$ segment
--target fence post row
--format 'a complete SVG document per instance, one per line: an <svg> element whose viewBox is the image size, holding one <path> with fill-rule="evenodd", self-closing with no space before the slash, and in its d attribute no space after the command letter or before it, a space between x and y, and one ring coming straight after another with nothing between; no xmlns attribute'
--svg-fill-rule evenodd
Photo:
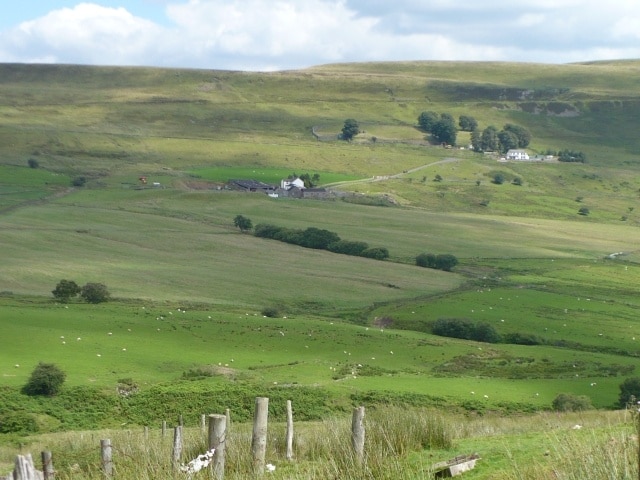
<svg viewBox="0 0 640 480"><path fill-rule="evenodd" d="M257 397L255 403L254 421L253 425L252 446L253 470L256 475L260 475L264 474L267 437L268 413L268 403L269 399L265 397Z"/></svg>

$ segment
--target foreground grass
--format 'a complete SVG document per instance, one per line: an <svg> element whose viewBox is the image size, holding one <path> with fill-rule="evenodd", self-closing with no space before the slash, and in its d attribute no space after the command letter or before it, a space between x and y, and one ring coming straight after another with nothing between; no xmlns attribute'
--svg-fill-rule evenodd
<svg viewBox="0 0 640 480"><path fill-rule="evenodd" d="M277 466L269 478L310 479L342 478L351 479L419 479L432 475L432 464L463 454L477 453L481 457L475 469L466 473L465 479L540 480L548 478L581 479L637 478L637 442L632 415L621 412L585 412L578 414L537 414L532 416L467 418L431 410L386 408L367 410L365 418L365 461L360 465L353 454L350 442L350 422L348 414L314 423L297 422L295 426L294 459L287 462L284 449L285 425L277 422L270 422L266 455L266 461ZM113 444L115 469L118 475L127 478L172 478L174 474L171 463L172 431L163 437L158 427L152 427L146 437L141 429L82 432L40 436L27 439L21 450L36 454L41 450L52 451L57 478L102 478L99 451L100 439L109 438ZM251 475L251 425L232 421L226 444L226 478L246 478ZM184 449L180 461L185 462L207 449L206 433L197 427L187 426L184 431ZM1 468L8 470L17 449L6 445L0 449ZM210 473L204 471L196 476L210 479Z"/></svg>

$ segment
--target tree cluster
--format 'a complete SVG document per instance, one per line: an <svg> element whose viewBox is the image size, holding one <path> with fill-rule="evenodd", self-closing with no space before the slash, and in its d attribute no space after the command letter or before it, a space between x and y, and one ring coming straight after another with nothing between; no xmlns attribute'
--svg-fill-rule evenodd
<svg viewBox="0 0 640 480"><path fill-rule="evenodd" d="M511 149L524 148L528 146L531 140L531 134L523 127L512 124L506 124L499 132L495 126L488 126L482 131L475 129L471 135L471 143L474 150L482 152L493 151L504 153Z"/></svg>
<svg viewBox="0 0 640 480"><path fill-rule="evenodd" d="M421 130L425 132L430 133L437 142L450 145L455 145L458 129L453 116L447 113L438 114L432 111L427 111L420 114L418 118L418 124Z"/></svg>
<svg viewBox="0 0 640 480"><path fill-rule="evenodd" d="M564 162L569 162L586 163L586 156L583 152L579 151L574 151L566 149L558 152L557 155L559 161Z"/></svg>
<svg viewBox="0 0 640 480"><path fill-rule="evenodd" d="M61 279L52 292L55 299L63 303L68 303L70 299L80 295L80 297L88 303L92 303L96 304L108 301L110 298L110 294L105 284L90 282L81 287L73 280Z"/></svg>
<svg viewBox="0 0 640 480"><path fill-rule="evenodd" d="M435 321L431 327L431 333L435 335L446 337L470 340L487 343L499 343L501 338L495 328L489 324L481 322L477 323L465 319L451 318L442 318Z"/></svg>
<svg viewBox="0 0 640 480"><path fill-rule="evenodd" d="M305 173L298 175L294 172L293 174L289 176L289 179L293 179L297 178L301 179L304 183L305 188L312 188L317 185L320 179L320 175L317 173L310 175L309 173Z"/></svg>
<svg viewBox="0 0 640 480"><path fill-rule="evenodd" d="M564 412L568 412L583 411L593 409L590 397L583 395L578 395L563 393L559 393L554 399L552 403L552 407L555 411Z"/></svg>
<svg viewBox="0 0 640 480"><path fill-rule="evenodd" d="M443 254L421 253L416 257L415 262L417 266L447 271L451 271L458 263L458 259L452 254Z"/></svg>
<svg viewBox="0 0 640 480"><path fill-rule="evenodd" d="M336 253L359 256L383 260L389 257L389 253L387 249L383 247L370 247L366 242L362 242L342 240L336 233L325 229L319 229L315 227L310 227L304 230L287 228L269 224L257 224L254 230L254 235L258 237L272 239L308 248L327 250Z"/></svg>

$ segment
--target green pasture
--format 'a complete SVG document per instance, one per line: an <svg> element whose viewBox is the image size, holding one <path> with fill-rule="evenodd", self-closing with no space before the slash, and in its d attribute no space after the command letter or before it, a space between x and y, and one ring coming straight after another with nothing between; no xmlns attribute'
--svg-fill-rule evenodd
<svg viewBox="0 0 640 480"><path fill-rule="evenodd" d="M264 318L259 311L164 302L113 303L93 306L74 302L66 305L41 300L29 302L4 298L0 307L0 322L5 338L11 338L0 355L3 385L22 386L33 367L40 361L57 363L66 373L68 386L92 385L106 389L113 388L120 379L131 378L144 389L160 382L178 381L189 370L202 369L220 378L269 385L294 385L322 387L340 397L369 392L390 392L394 395L424 395L434 399L436 404L465 403L481 409L503 408L511 403L528 409L547 408L559 392L588 395L597 407L610 407L615 403L621 378L617 375L624 365L636 366L637 361L616 356L551 348L477 344L408 331L378 328L373 325L353 325L302 315ZM483 358L485 363L471 362L461 372L452 369L462 358Z"/></svg>

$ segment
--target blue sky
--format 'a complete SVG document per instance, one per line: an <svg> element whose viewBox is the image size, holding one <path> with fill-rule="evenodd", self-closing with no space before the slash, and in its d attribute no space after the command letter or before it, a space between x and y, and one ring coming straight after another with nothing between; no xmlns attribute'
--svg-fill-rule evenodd
<svg viewBox="0 0 640 480"><path fill-rule="evenodd" d="M98 65L132 65L245 70L282 70L339 62L418 60L463 60L559 63L630 58L640 58L640 8L636 0L412 0L54 0L22 0L18 2L5 2L0 11L0 62L93 64Z"/></svg>

